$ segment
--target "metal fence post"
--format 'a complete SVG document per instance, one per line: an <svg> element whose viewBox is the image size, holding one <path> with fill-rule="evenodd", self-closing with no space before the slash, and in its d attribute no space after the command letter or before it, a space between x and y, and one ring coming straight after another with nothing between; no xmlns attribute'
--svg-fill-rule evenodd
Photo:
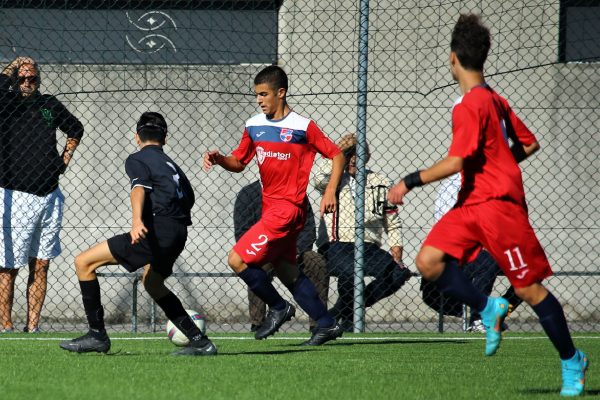
<svg viewBox="0 0 600 400"><path fill-rule="evenodd" d="M366 177L365 165L366 157L367 86L368 60L368 26L369 0L360 0L360 6L359 53L357 113L357 186L355 202L356 206L355 223L356 228L355 251L354 304L354 332L364 332L364 319L365 315L364 300L364 212Z"/></svg>

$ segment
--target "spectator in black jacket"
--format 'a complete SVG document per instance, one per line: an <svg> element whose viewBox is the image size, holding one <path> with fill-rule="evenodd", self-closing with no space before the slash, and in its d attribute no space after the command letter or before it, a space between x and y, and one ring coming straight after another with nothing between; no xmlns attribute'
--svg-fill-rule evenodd
<svg viewBox="0 0 600 400"><path fill-rule="evenodd" d="M47 275L50 261L61 253L59 237L61 226L64 198L58 186L59 177L65 170L71 160L83 134L83 125L55 96L39 93L41 79L39 68L33 59L26 57L17 57L0 73L0 149L0 195L3 219L0 234L0 332L10 332L14 330L11 316L14 293L14 283L20 267L29 265L29 277L27 287L27 298L28 306L26 332L37 332L43 303L46 295ZM57 149L57 128L67 135L65 147L60 155Z"/></svg>

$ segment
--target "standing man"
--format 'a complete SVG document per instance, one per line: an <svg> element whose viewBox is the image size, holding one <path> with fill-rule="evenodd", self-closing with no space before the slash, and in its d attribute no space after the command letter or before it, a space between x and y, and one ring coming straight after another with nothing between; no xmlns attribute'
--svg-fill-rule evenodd
<svg viewBox="0 0 600 400"><path fill-rule="evenodd" d="M270 307L264 322L255 332L255 339L264 339L278 331L283 323L290 320L295 314L295 307L281 297L261 266L271 261L276 275L291 292L295 300L317 324L310 339L303 345L320 345L342 335L342 331L319 298L314 285L298 268L296 261L296 239L305 224L308 200L306 194L310 171L317 152L333 160L333 169L320 206L321 214L337 210L336 191L343 171L344 157L338 148L326 137L312 120L301 116L291 110L287 103L288 78L282 68L270 65L258 73L254 80L257 102L263 112L248 120L239 146L231 155L225 156L214 150L205 153L203 167L207 172L213 165L219 165L230 172L241 172L256 154L262 185L263 203L261 219L244 234L229 253L228 264L256 295Z"/></svg>
<svg viewBox="0 0 600 400"><path fill-rule="evenodd" d="M547 258L529 222L521 173L518 163L539 149L539 145L535 137L515 114L506 100L485 83L483 68L490 46L490 33L476 14L460 15L451 37L450 67L453 78L457 81L463 95L455 102L452 112L453 137L448 156L427 169L409 174L389 191L388 198L392 204L402 204L404 196L413 188L442 179L458 172L463 176L457 204L434 225L417 256L416 265L425 279L435 281L441 291L480 311L486 331L486 355L491 356L497 351L501 340L500 327L508 311L508 300L488 297L478 291L455 264L446 262L449 255L462 263L473 260L482 248L487 249L494 258L515 289L515 293L532 307L546 333L559 354L562 366L562 396L576 396L582 394L588 361L586 355L574 346L561 304L542 284L542 280L553 274Z"/></svg>
<svg viewBox="0 0 600 400"><path fill-rule="evenodd" d="M385 197L390 183L387 178L367 168L366 172L364 225L365 229L364 266L364 275L375 277L365 288L365 307L369 307L398 291L411 276L410 270L402 264L402 223L396 206L389 207ZM330 311L345 331L352 331L353 327L354 277L355 217L356 177L356 153L357 139L355 134L348 134L343 136L337 144L345 156L346 164L338 191L338 211L325 215L323 220L324 227L319 228L319 252L325 255L329 275L338 277L338 300ZM319 167L313 181L316 189L321 192L325 189L329 179L330 164L326 160ZM381 248L385 233L390 252ZM367 162L371 156L367 145Z"/></svg>
<svg viewBox="0 0 600 400"><path fill-rule="evenodd" d="M61 253L59 237L61 226L64 198L58 186L59 178L69 164L84 132L82 123L54 96L39 93L41 79L39 69L33 58L17 57L0 73L0 89L3 100L0 116L2 126L1 141L0 197L2 201L3 220L0 235L0 322L5 333L15 330L11 318L14 293L14 283L20 267L29 264L29 277L27 285L27 324L24 328L24 332L37 332L39 328L40 313L45 299L47 284L47 274L50 261ZM67 137L65 147L60 155L57 150L56 129L63 131Z"/></svg>

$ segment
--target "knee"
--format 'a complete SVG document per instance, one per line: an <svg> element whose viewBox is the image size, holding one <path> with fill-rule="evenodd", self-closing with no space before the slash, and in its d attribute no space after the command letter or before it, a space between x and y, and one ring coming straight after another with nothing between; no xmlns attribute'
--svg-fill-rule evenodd
<svg viewBox="0 0 600 400"><path fill-rule="evenodd" d="M418 269L424 279L429 280L436 280L439 276L443 270L443 263L442 259L428 251L421 249L417 255L415 262Z"/></svg>
<svg viewBox="0 0 600 400"><path fill-rule="evenodd" d="M525 287L515 288L514 289L515 294L524 301L530 305L534 305L538 304L548 295L548 291L540 284L534 284Z"/></svg>
<svg viewBox="0 0 600 400"><path fill-rule="evenodd" d="M32 258L34 259L30 259L30 263L29 266L30 270L30 274L32 273L36 275L46 275L47 272L49 268L49 260L40 259Z"/></svg>
<svg viewBox="0 0 600 400"><path fill-rule="evenodd" d="M247 266L238 254L233 250L231 250L228 256L228 264L231 269L237 274L241 273L241 272L247 268Z"/></svg>
<svg viewBox="0 0 600 400"><path fill-rule="evenodd" d="M144 288L149 295L154 299L159 299L167 295L169 291L164 284L164 278L156 273L152 272L149 272L144 275L142 281Z"/></svg>
<svg viewBox="0 0 600 400"><path fill-rule="evenodd" d="M80 277L89 274L91 271L91 266L86 260L82 253L75 257L74 263L77 276Z"/></svg>

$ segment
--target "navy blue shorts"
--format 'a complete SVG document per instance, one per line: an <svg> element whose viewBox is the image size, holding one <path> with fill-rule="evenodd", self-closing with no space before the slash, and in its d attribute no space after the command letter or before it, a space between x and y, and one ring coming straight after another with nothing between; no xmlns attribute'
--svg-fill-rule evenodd
<svg viewBox="0 0 600 400"><path fill-rule="evenodd" d="M133 272L149 264L151 265L153 271L158 273L165 278L171 275L173 271L173 266L176 260L183 250L187 239L187 225L172 219L156 218L152 224L146 225L148 231L146 238L135 244L131 244L131 237L130 233L124 233L113 237L107 240L110 251L113 257L128 271Z"/></svg>

